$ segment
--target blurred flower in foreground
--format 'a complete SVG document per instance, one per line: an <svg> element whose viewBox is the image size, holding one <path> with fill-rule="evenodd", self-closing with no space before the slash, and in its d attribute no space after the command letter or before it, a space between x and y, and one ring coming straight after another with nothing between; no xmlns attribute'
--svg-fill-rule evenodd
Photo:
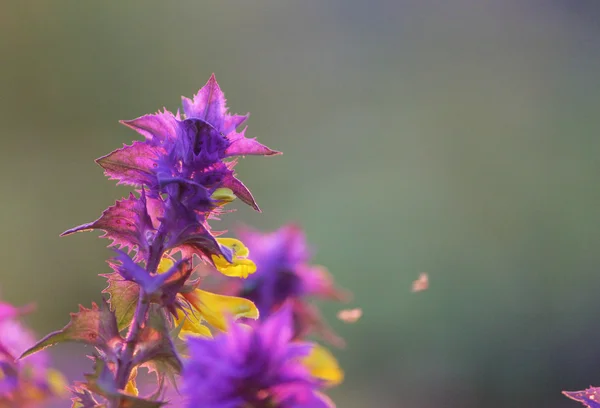
<svg viewBox="0 0 600 408"><path fill-rule="evenodd" d="M575 391L571 392L565 391L562 393L569 398L582 403L589 408L600 408L600 388L591 387L587 389L582 391Z"/></svg>
<svg viewBox="0 0 600 408"><path fill-rule="evenodd" d="M232 283L233 287L227 293L247 298L255 303L260 312L261 318L265 318L278 310L283 303L289 301L293 309L294 325L294 338L301 338L314 331L333 344L343 347L343 340L339 337L325 324L318 309L308 302L311 296L341 301L349 298L350 294L336 287L331 276L324 267L310 264L311 254L304 232L298 226L291 224L269 233L264 233L247 228L239 230L239 237L247 246L251 254L251 259L256 265L256 272L245 280Z"/></svg>
<svg viewBox="0 0 600 408"><path fill-rule="evenodd" d="M54 396L63 395L66 391L66 384L62 375L56 371L48 368L48 358L46 353L42 352L21 360L15 360L25 350L35 342L33 334L15 319L24 312L24 309L19 309L5 303L0 303L0 407L38 407L46 400Z"/></svg>
<svg viewBox="0 0 600 408"><path fill-rule="evenodd" d="M261 323L252 327L229 321L230 330L211 339L195 337L188 340L188 345L190 357L183 369L183 391L188 407L221 408L237 408L241 407L264 408L325 408L335 406L321 391L326 387L342 382L343 374L336 361L328 351L313 343L293 342L292 312L290 304L286 304L277 312Z"/></svg>

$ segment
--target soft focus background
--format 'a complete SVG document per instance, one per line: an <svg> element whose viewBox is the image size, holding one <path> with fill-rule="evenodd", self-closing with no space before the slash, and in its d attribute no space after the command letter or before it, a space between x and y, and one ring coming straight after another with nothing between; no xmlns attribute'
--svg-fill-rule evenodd
<svg viewBox="0 0 600 408"><path fill-rule="evenodd" d="M102 210L129 191L107 180L93 160L139 137L116 121L166 108L177 110L180 95L192 96L215 71L233 112L252 112L247 135L285 153L277 158L245 158L237 169L241 179L251 188L263 211L262 215L243 207L213 227L224 230L242 222L268 230L290 221L301 222L317 250L316 261L329 267L339 284L356 292L352 306L364 308L364 318L352 326L335 320L341 305L325 304L327 318L346 339L349 347L336 353L348 374L345 384L330 393L341 408L378 407L419 408L576 407L559 392L600 384L600 249L600 158L600 3L596 0L463 0L201 1L56 2L6 0L0 3L0 167L2 195L0 202L1 250L0 290L3 299L20 305L36 301L39 310L27 319L39 335L62 327L78 305L98 301L106 282L95 274L107 272L107 242L90 233L59 239L62 230L97 218ZM56 364L78 379L78 363L88 368L84 348L62 345L53 350ZM430 273L430 290L410 294L411 283L422 271Z"/></svg>

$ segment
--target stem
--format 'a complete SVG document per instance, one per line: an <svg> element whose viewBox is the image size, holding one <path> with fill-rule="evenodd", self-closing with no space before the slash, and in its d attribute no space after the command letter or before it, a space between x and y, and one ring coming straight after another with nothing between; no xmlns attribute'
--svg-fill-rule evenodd
<svg viewBox="0 0 600 408"><path fill-rule="evenodd" d="M147 323L150 300L144 291L140 286L140 294L132 322L128 333L125 340L126 344L122 350L117 363L117 370L115 376L115 381L117 390L123 390L126 386L133 368L133 355L138 342L140 333ZM164 252L165 231L164 222L159 228L154 241L149 250L149 254L147 264L147 271L150 275L155 273ZM119 397L109 400L109 408L119 408L120 402Z"/></svg>

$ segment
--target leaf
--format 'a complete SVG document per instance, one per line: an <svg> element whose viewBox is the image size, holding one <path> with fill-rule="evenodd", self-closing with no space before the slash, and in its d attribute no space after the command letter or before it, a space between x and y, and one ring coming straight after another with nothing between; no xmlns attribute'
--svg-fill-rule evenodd
<svg viewBox="0 0 600 408"><path fill-rule="evenodd" d="M178 122L179 114L175 115L165 109L163 112L158 112L154 114L145 115L135 119L119 122L134 130L145 137L150 144L157 145L163 144L165 140L175 138L177 134L179 126Z"/></svg>
<svg viewBox="0 0 600 408"><path fill-rule="evenodd" d="M109 302L111 309L115 314L118 330L121 331L128 327L131 323L137 306L140 291L139 287L135 282L124 280L117 272L103 275L101 275L107 278L108 286L101 292L109 294Z"/></svg>
<svg viewBox="0 0 600 408"><path fill-rule="evenodd" d="M87 309L80 305L78 313L71 313L71 321L61 330L49 334L21 355L21 359L27 356L42 350L47 347L64 342L79 342L89 344L97 347L110 355L114 355L114 350L120 349L124 341L119 333L115 316L105 303L100 309L95 303L92 303L92 309Z"/></svg>
<svg viewBox="0 0 600 408"><path fill-rule="evenodd" d="M144 257L148 252L150 244L147 239L156 233L147 210L145 193L143 189L141 195L138 199L132 194L126 199L118 200L114 206L108 207L96 221L78 226L64 232L61 236L66 236L78 232L87 231L98 229L105 231L101 238L107 238L112 240L111 247L135 249L138 251L138 257Z"/></svg>
<svg viewBox="0 0 600 408"><path fill-rule="evenodd" d="M574 400L580 402L589 408L600 408L600 388L596 387L591 387L585 390L569 392L567 391L563 391L563 394L569 398Z"/></svg>
<svg viewBox="0 0 600 408"><path fill-rule="evenodd" d="M152 307L149 313L149 318L148 325L144 328L140 334L140 339L134 351L133 362L136 365L140 365L146 367L150 373L155 373L159 382L164 381L164 377L168 378L171 383L176 387L175 375L178 375L182 369L182 363L176 351L169 333L163 312L159 307Z"/></svg>
<svg viewBox="0 0 600 408"><path fill-rule="evenodd" d="M100 405L94 398L91 392L83 385L80 385L73 387L72 391L75 397L71 399L73 403L71 408L97 408L104 407L104 405Z"/></svg>
<svg viewBox="0 0 600 408"><path fill-rule="evenodd" d="M105 174L112 180L118 180L118 184L126 184L135 186L146 185L152 189L157 187L157 178L155 172L157 165L156 161L161 153L158 148L150 145L144 142L135 141L131 146L124 145L124 147L116 150L96 160L97 163L105 170Z"/></svg>
<svg viewBox="0 0 600 408"><path fill-rule="evenodd" d="M251 206L255 211L261 212L261 211L251 193L249 189L238 179L232 175L230 175L223 180L222 187L228 188L233 191L236 196L246 204Z"/></svg>
<svg viewBox="0 0 600 408"><path fill-rule="evenodd" d="M245 135L246 127L240 133L233 131L226 136L231 142L230 146L226 150L225 152L228 157L232 156L247 155L262 155L266 156L275 155L280 155L281 152L273 150L260 143L254 138L246 138Z"/></svg>
<svg viewBox="0 0 600 408"><path fill-rule="evenodd" d="M167 403L160 401L153 401L125 393L117 388L115 381L114 375L103 360L97 356L92 356L94 363L94 373L86 374L83 376L87 379L87 383L79 384L79 388L88 390L102 396L107 399L114 399L119 398L119 408L159 408ZM99 406L94 407L99 408Z"/></svg>

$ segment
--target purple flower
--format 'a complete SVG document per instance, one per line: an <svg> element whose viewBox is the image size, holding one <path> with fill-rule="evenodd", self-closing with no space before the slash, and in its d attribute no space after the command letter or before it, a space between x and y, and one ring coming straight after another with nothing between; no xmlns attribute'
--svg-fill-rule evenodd
<svg viewBox="0 0 600 408"><path fill-rule="evenodd" d="M350 295L336 288L331 277L324 267L310 264L312 254L308 246L304 232L298 226L291 224L269 233L263 233L246 228L238 232L239 236L249 249L252 261L256 264L257 270L244 281L235 284L233 292L254 302L259 309L261 317L266 317L278 310L283 303L289 301L293 306L296 339L302 337L315 329L329 341L340 346L344 342L333 333L323 321L318 310L307 301L313 296L336 300L344 300Z"/></svg>
<svg viewBox="0 0 600 408"><path fill-rule="evenodd" d="M127 121L121 122L144 136L145 141L136 141L97 160L98 164L104 168L106 175L122 184L132 185L141 189L140 198L133 195L108 208L98 220L66 231L64 235L91 229L101 229L107 233L103 236L113 240L112 245L136 250L136 261L147 261L149 271L153 272L162 253L170 249L177 248L187 254L194 253L211 261L211 255L222 255L230 262L232 254L229 250L219 245L208 227L207 220L221 211L223 191L228 192L225 196L235 196L258 210L256 203L249 190L235 177L234 168L236 160L231 157L243 155L274 155L279 153L245 136L245 128L238 133L237 129L249 116L229 114L224 95L213 75L202 89L191 99L183 98L183 116L178 112L174 114L166 110Z"/></svg>
<svg viewBox="0 0 600 408"><path fill-rule="evenodd" d="M188 340L190 357L183 370L183 391L186 398L188 407L223 408L238 408L242 407L263 408L323 408L332 407L331 403L320 391L326 384L322 379L312 375L310 369L302 361L310 355L314 344L293 341L292 315L289 306L284 306L267 320L253 328L236 324L231 320L228 333L217 336L214 340L196 337Z"/></svg>
<svg viewBox="0 0 600 408"><path fill-rule="evenodd" d="M48 356L44 351L40 352L21 360L17 360L18 356L35 342L35 336L15 318L28 311L28 308L17 308L5 303L0 303L0 407L5 403L20 407L37 406L44 398L64 392L64 379L59 373L48 368Z"/></svg>

